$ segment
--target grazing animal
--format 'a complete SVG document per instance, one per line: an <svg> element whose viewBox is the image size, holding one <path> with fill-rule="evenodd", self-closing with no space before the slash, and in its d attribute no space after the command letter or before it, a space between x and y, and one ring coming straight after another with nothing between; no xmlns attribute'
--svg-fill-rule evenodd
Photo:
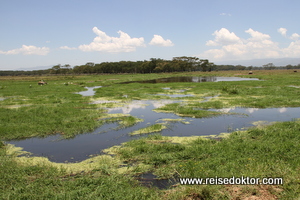
<svg viewBox="0 0 300 200"><path fill-rule="evenodd" d="M294 72L297 72L297 70L294 70Z"/></svg>
<svg viewBox="0 0 300 200"><path fill-rule="evenodd" d="M250 70L248 74L253 74L252 70L251 72Z"/></svg>
<svg viewBox="0 0 300 200"><path fill-rule="evenodd" d="M40 81L39 80L38 85L46 85L48 83L44 81Z"/></svg>

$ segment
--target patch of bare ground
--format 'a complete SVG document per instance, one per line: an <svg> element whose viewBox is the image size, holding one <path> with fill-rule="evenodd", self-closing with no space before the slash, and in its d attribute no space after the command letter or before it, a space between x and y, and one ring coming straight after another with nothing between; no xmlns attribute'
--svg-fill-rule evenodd
<svg viewBox="0 0 300 200"><path fill-rule="evenodd" d="M188 198L187 196L184 200L204 200L204 198L200 196L201 195L197 193L193 193L189 195L188 194Z"/></svg>
<svg viewBox="0 0 300 200"><path fill-rule="evenodd" d="M234 200L271 200L278 199L278 195L282 192L282 189L277 186L271 185L261 185L247 186L243 186L229 185L227 186L226 187L227 192L228 191L231 196L231 199Z"/></svg>

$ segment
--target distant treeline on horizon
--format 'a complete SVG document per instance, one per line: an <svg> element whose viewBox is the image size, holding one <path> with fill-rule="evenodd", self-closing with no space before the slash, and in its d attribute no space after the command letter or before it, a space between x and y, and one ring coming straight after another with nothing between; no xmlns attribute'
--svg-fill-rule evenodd
<svg viewBox="0 0 300 200"><path fill-rule="evenodd" d="M41 70L25 71L21 70L15 71L12 70L0 71L0 76L9 76L28 75L65 74L99 74L136 73L155 73L178 72L182 72L201 71L206 72L215 71L238 70L263 70L286 69L300 69L300 64L296 65L276 66L272 63L265 64L261 67L246 66L240 65L216 65L210 62L206 59L200 59L196 57L189 57L184 56L180 57L175 57L171 60L165 60L158 58L151 58L148 62L147 60L141 61L130 61L108 62L104 62L97 64L90 62L83 65L79 65L72 67L68 64L62 65L60 64L56 65L49 69Z"/></svg>

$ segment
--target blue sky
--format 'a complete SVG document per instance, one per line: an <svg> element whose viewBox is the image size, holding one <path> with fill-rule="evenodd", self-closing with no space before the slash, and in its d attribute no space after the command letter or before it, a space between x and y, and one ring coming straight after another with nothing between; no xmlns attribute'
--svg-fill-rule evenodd
<svg viewBox="0 0 300 200"><path fill-rule="evenodd" d="M300 28L299 24L300 14L300 0L253 0L249 1L237 0L130 0L27 0L0 0L0 70L10 70L40 66L52 66L58 64L69 64L73 66L93 62L97 63L126 60L147 60L154 58L171 59L176 56L195 56L208 59L212 62L220 63L227 61L272 58L300 58Z"/></svg>

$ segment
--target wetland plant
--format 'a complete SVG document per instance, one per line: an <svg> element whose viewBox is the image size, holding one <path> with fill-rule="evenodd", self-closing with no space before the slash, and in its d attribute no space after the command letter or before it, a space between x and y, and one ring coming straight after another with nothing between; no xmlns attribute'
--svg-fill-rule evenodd
<svg viewBox="0 0 300 200"><path fill-rule="evenodd" d="M75 173L62 168L27 162L27 165L18 163L18 157L8 154L4 140L40 136L59 133L68 138L100 126L104 123L110 123L100 119L106 115L105 111L90 103L91 97L83 97L75 93L83 90L80 85L92 86L99 85L99 81L104 84L112 86L101 88L101 92L97 92L95 96L113 100L122 99L124 94L130 94L129 99L157 99L168 98L164 96L150 95L167 92L163 88L169 87L175 90L190 88L189 92L196 95L183 103L169 104L156 110L164 112L173 112L179 115L195 117L208 117L222 114L200 109L205 108L238 106L249 107L293 107L300 106L299 96L300 92L299 88L289 87L291 85L299 86L299 74L281 70L266 71L260 70L255 73L255 77L266 80L253 82L249 81L234 83L228 83L223 87L224 83L179 83L141 84L135 83L120 85L115 83L133 80L143 80L152 78L172 76L182 76L182 74L150 74L90 76L62 77L58 76L40 77L7 77L1 78L1 96L7 98L0 101L0 174L0 199L144 199L228 199L259 198L263 195L267 195L271 199L299 199L300 187L299 183L300 177L299 171L300 127L299 121L277 123L269 126L251 129L241 132L235 132L220 141L189 137L184 140L172 137L165 137L158 134L127 142L115 150L113 159L118 159L122 162L128 164L121 170L115 169L113 165L104 166ZM285 179L283 185L243 185L182 185L163 191L153 188L142 187L133 177L137 173L144 173L149 171L161 178L168 178L174 176L194 178L243 176L256 177L281 177ZM131 117L124 117L117 119L111 119L118 121L121 126L129 126L139 121ZM217 100L200 103L201 97L220 93L220 87L222 92ZM50 84L45 87L38 87L35 82L39 79L47 80ZM213 72L219 76L232 76L237 72ZM63 83L69 78L78 85L70 84L66 88ZM163 124L154 125L149 129L156 130L163 128ZM200 77L208 73L188 72L183 75L198 74ZM17 107L24 104L29 106ZM27 87L32 84L32 88Z"/></svg>
<svg viewBox="0 0 300 200"><path fill-rule="evenodd" d="M223 91L229 94L239 94L239 91L236 85L230 86L225 85L225 86L222 87L222 91Z"/></svg>
<svg viewBox="0 0 300 200"><path fill-rule="evenodd" d="M163 129L167 129L167 126L165 124L159 123L158 124L154 124L138 130L131 132L130 135L134 135L145 134L159 132L163 130Z"/></svg>

